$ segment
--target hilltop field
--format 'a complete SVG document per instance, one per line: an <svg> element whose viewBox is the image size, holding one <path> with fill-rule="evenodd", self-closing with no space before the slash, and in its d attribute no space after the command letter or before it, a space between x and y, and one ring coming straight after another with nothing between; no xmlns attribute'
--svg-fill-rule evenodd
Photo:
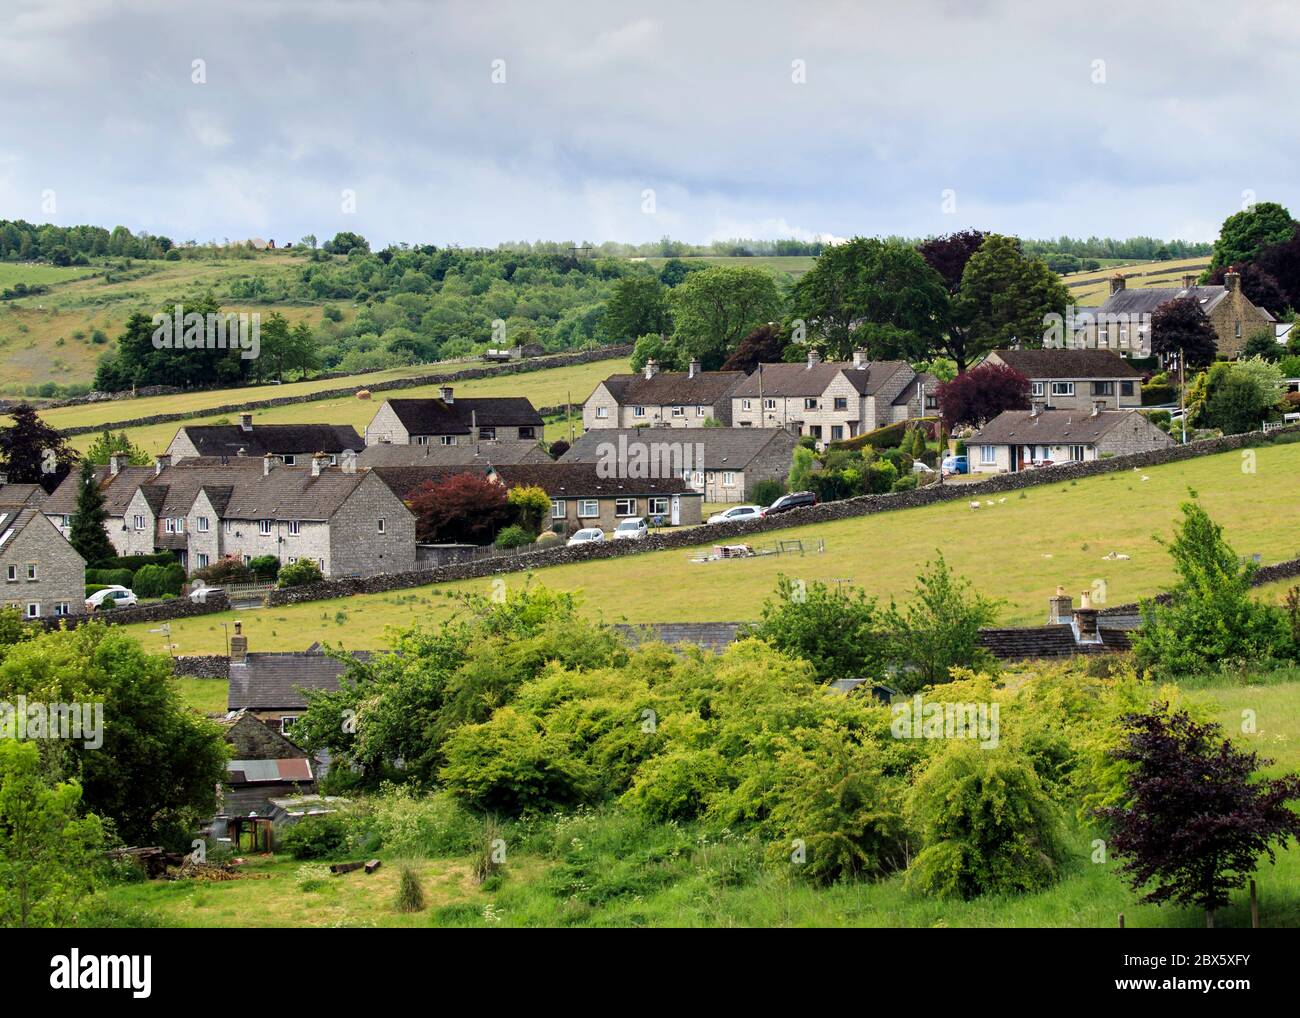
<svg viewBox="0 0 1300 1018"><path fill-rule="evenodd" d="M923 564L941 550L952 567L986 595L1002 599L1001 623L1012 625L1040 623L1057 583L1074 592L1104 589L1106 604L1123 604L1167 590L1175 578L1169 556L1152 536L1169 537L1181 502L1192 488L1241 555L1258 555L1264 564L1300 557L1294 480L1300 473L1300 442L1258 448L1255 473L1244 473L1241 453L1223 453L1136 472L1128 471L1027 489L973 512L965 500L761 534L752 542L761 547L782 539L825 540L825 554L786 555L697 563L690 560L710 545L704 529L699 547L540 569L532 576L550 588L582 591L585 611L608 622L739 621L756 619L779 574L828 583L847 581L883 599L908 595ZM239 618L254 650L298 650L317 640L357 649L384 647L386 627L445 616L455 605L452 595L460 591L492 592L492 579L480 579L390 592L172 621L170 638L179 654L225 653L225 624ZM151 649L161 647L165 638L143 623L129 628ZM1289 584L1261 588L1261 597L1281 598ZM509 588L529 581L526 573L505 574Z"/></svg>

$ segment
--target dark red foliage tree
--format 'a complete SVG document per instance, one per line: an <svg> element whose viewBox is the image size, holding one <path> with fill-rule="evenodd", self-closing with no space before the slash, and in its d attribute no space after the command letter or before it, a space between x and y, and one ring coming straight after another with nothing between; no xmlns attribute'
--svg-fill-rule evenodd
<svg viewBox="0 0 1300 1018"><path fill-rule="evenodd" d="M59 431L44 422L30 405L24 403L16 406L10 412L13 423L9 428L0 427L0 469L11 483L40 484L47 493L52 493L67 475L79 458L78 454L68 446L64 437Z"/></svg>
<svg viewBox="0 0 1300 1018"><path fill-rule="evenodd" d="M1186 297L1167 301L1160 305L1152 315L1151 332L1152 351L1167 364L1175 364L1181 350L1186 355L1186 367L1194 368L1207 366L1214 361L1217 353L1217 337L1213 327L1195 299Z"/></svg>
<svg viewBox="0 0 1300 1018"><path fill-rule="evenodd" d="M562 439L552 442L548 449L548 453L552 460L557 460L567 452L571 448L570 443Z"/></svg>
<svg viewBox="0 0 1300 1018"><path fill-rule="evenodd" d="M779 325L769 323L755 329L741 340L737 347L722 365L722 370L731 371L740 370L751 374L760 363L782 363L787 339Z"/></svg>
<svg viewBox="0 0 1300 1018"><path fill-rule="evenodd" d="M1254 780L1256 769L1271 762L1235 748L1216 724L1197 724L1184 712L1171 713L1163 702L1149 713L1124 716L1125 744L1112 755L1133 767L1127 777L1127 805L1102 808L1095 813L1110 824L1110 845L1135 892L1154 885L1141 900L1157 904L1169 902L1203 908L1208 926L1213 926L1213 913L1228 904L1231 889L1243 887L1263 853L1273 862L1276 847L1284 847L1292 837L1300 838L1300 818L1286 804L1300 797L1300 775Z"/></svg>
<svg viewBox="0 0 1300 1018"><path fill-rule="evenodd" d="M966 265L970 258L979 248L987 237L984 231L968 230L928 240L919 245L918 249L924 259L943 279L951 295L956 295L959 290Z"/></svg>
<svg viewBox="0 0 1300 1018"><path fill-rule="evenodd" d="M936 394L944 424L950 430L964 425L980 426L1006 410L1029 410L1030 381L1026 376L1003 364L990 364L986 363L937 386Z"/></svg>
<svg viewBox="0 0 1300 1018"><path fill-rule="evenodd" d="M506 488L482 475L467 473L454 475L438 482L427 481L409 493L404 501L416 517L416 540L422 542L456 542L486 544L493 540L498 529L511 519Z"/></svg>
<svg viewBox="0 0 1300 1018"><path fill-rule="evenodd" d="M1240 284L1243 294L1255 305L1266 309L1276 316L1280 315L1289 304L1289 300L1278 279L1257 264L1248 264L1240 268ZM1223 285L1227 269L1216 269L1208 279L1212 285Z"/></svg>
<svg viewBox="0 0 1300 1018"><path fill-rule="evenodd" d="M1261 272L1273 278L1283 293L1287 304L1293 309L1300 310L1300 229L1296 230L1291 239L1265 247L1256 258L1255 267ZM1277 313L1270 305L1269 310ZM1250 290L1245 291L1250 297Z"/></svg>

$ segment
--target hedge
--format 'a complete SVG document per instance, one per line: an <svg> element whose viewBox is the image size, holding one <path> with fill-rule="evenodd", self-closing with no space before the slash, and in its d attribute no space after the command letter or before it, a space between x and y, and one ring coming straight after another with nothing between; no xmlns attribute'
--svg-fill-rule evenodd
<svg viewBox="0 0 1300 1018"><path fill-rule="evenodd" d="M168 552L161 553L123 556L107 558L91 562L87 564L88 569L105 570L126 569L133 572L146 565L156 565L165 566L177 561L175 554Z"/></svg>
<svg viewBox="0 0 1300 1018"><path fill-rule="evenodd" d="M88 583L106 586L121 586L130 588L133 581L133 573L131 569L86 569L85 580Z"/></svg>
<svg viewBox="0 0 1300 1018"><path fill-rule="evenodd" d="M849 439L830 443L829 448L838 448L859 450L868 445L878 450L898 447L909 428L919 424L933 424L933 418L911 418L884 426Z"/></svg>
<svg viewBox="0 0 1300 1018"><path fill-rule="evenodd" d="M1141 386L1141 401L1143 406L1158 406L1172 403L1177 400L1177 388L1170 384L1149 384Z"/></svg>

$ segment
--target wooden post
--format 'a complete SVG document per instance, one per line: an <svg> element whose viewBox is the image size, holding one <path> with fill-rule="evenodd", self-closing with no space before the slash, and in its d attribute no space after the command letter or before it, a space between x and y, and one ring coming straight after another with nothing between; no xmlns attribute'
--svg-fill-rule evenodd
<svg viewBox="0 0 1300 1018"><path fill-rule="evenodd" d="M1260 928L1259 911L1255 879L1250 879L1250 898L1251 920L1252 928L1256 929Z"/></svg>
<svg viewBox="0 0 1300 1018"><path fill-rule="evenodd" d="M1118 928L1123 929L1125 928L1125 922L1124 913L1118 913Z"/></svg>

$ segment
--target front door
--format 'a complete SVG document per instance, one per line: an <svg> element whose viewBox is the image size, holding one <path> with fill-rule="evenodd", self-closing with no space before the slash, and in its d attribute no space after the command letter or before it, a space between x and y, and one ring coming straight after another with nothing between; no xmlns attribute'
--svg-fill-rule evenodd
<svg viewBox="0 0 1300 1018"><path fill-rule="evenodd" d="M671 523L674 527L680 524L680 496L674 494L671 499Z"/></svg>

